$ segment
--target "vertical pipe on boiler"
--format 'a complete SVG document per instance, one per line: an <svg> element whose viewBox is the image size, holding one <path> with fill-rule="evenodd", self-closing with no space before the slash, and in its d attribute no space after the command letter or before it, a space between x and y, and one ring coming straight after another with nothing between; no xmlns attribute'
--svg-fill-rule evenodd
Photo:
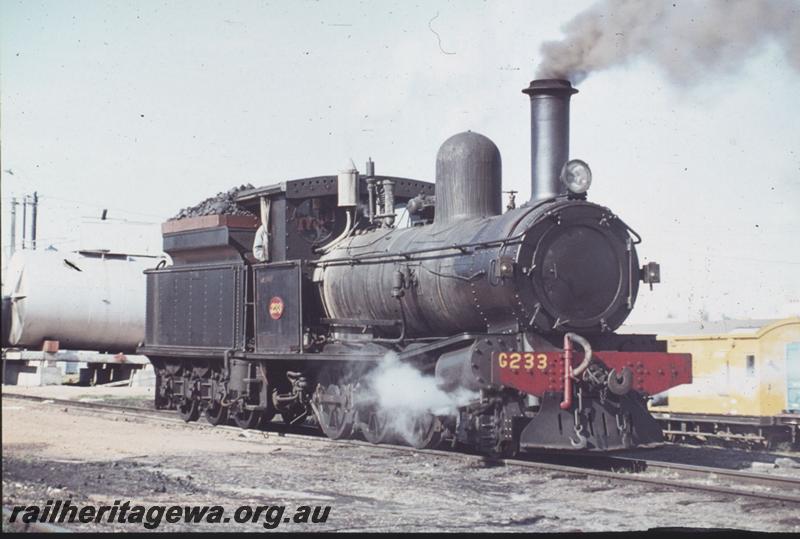
<svg viewBox="0 0 800 539"><path fill-rule="evenodd" d="M554 197L565 192L565 188L560 181L560 171L569 158L569 127L570 97L578 91L572 87L569 81L557 79L532 80L530 86L522 91L530 97L531 111L531 202Z"/></svg>
<svg viewBox="0 0 800 539"><path fill-rule="evenodd" d="M384 206L383 211L384 219L384 223L387 227L391 227L394 223L395 217L394 213L395 211L394 189L395 181L388 179L384 179L382 183L384 195Z"/></svg>
<svg viewBox="0 0 800 539"><path fill-rule="evenodd" d="M375 175L374 162L369 157L366 166L366 171L368 194L368 219L370 223L373 223L375 214L378 213L375 210Z"/></svg>

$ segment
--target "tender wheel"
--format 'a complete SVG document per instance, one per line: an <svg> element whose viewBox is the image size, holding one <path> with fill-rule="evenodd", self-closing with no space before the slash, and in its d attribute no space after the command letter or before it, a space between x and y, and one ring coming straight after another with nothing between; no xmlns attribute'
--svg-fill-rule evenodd
<svg viewBox="0 0 800 539"><path fill-rule="evenodd" d="M156 371L154 405L157 410L169 408L172 400L171 379L166 379L160 369Z"/></svg>
<svg viewBox="0 0 800 539"><path fill-rule="evenodd" d="M191 399L183 398L178 406L178 411L181 418L186 422L196 421L199 417L200 413L199 406L199 401L195 399Z"/></svg>
<svg viewBox="0 0 800 539"><path fill-rule="evenodd" d="M253 429L259 426L263 415L257 410L243 410L239 409L233 415L233 419L237 426L243 429Z"/></svg>
<svg viewBox="0 0 800 539"><path fill-rule="evenodd" d="M375 444L387 443L390 439L389 416L384 410L369 409L363 410L359 413L362 418L361 427L361 431L365 439L369 442Z"/></svg>
<svg viewBox="0 0 800 539"><path fill-rule="evenodd" d="M212 401L206 409L205 412L206 420L212 425L216 426L222 424L226 424L228 419L228 408L221 405L220 401Z"/></svg>
<svg viewBox="0 0 800 539"><path fill-rule="evenodd" d="M418 449L432 449L437 447L441 441L442 433L442 425L439 419L430 413L427 413L414 420L412 433L413 437L411 445Z"/></svg>
<svg viewBox="0 0 800 539"><path fill-rule="evenodd" d="M349 437L352 433L354 424L354 412L350 409L347 397L341 390L338 385L332 384L323 389L320 385L314 395L313 408L316 416L322 430L330 439L341 439Z"/></svg>
<svg viewBox="0 0 800 539"><path fill-rule="evenodd" d="M170 407L171 399L167 396L162 395L160 390L157 390L154 399L154 408L157 410L167 409Z"/></svg>

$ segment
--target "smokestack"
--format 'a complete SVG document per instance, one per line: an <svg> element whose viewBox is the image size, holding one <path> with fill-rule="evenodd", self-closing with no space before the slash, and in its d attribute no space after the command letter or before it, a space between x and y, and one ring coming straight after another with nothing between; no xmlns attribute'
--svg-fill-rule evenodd
<svg viewBox="0 0 800 539"><path fill-rule="evenodd" d="M522 92L529 95L531 103L531 198L532 202L553 197L566 191L559 178L562 167L569 158L569 108L571 95L577 93L568 80L554 79L533 80Z"/></svg>

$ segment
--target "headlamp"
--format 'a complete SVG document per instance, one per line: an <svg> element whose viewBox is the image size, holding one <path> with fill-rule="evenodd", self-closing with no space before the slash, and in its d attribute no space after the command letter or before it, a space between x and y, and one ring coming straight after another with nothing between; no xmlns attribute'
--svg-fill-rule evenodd
<svg viewBox="0 0 800 539"><path fill-rule="evenodd" d="M561 182L568 188L571 193L576 194L583 194L588 190L591 184L592 176L591 171L587 163L578 159L574 159L565 163L561 170L560 177Z"/></svg>

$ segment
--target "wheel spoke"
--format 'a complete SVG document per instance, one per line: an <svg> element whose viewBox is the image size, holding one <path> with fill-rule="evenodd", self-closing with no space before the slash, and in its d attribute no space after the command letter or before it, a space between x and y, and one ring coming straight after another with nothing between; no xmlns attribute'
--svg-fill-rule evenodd
<svg viewBox="0 0 800 539"><path fill-rule="evenodd" d="M314 411L320 426L323 431L329 438L336 439L348 438L352 434L354 423L354 412L345 408L346 399L338 385L332 384L324 389L320 386L314 396Z"/></svg>
<svg viewBox="0 0 800 539"><path fill-rule="evenodd" d="M390 441L390 430L389 426L388 415L385 411L372 408L361 411L365 419L361 424L361 430L364 437L368 442L375 444L385 443Z"/></svg>
<svg viewBox="0 0 800 539"><path fill-rule="evenodd" d="M199 403L197 399L190 399L184 398L181 402L178 408L180 416L186 422L196 421L199 417Z"/></svg>
<svg viewBox="0 0 800 539"><path fill-rule="evenodd" d="M257 427L260 423L262 418L260 412L257 410L248 410L240 409L233 415L236 425L243 429L252 429Z"/></svg>
<svg viewBox="0 0 800 539"><path fill-rule="evenodd" d="M442 427L440 420L435 415L428 413L414 419L413 432L414 438L411 445L418 449L432 449L437 447L441 441Z"/></svg>
<svg viewBox="0 0 800 539"><path fill-rule="evenodd" d="M212 401L206 409L205 413L207 421L212 425L216 426L227 422L228 416L228 408L223 406L219 401Z"/></svg>

